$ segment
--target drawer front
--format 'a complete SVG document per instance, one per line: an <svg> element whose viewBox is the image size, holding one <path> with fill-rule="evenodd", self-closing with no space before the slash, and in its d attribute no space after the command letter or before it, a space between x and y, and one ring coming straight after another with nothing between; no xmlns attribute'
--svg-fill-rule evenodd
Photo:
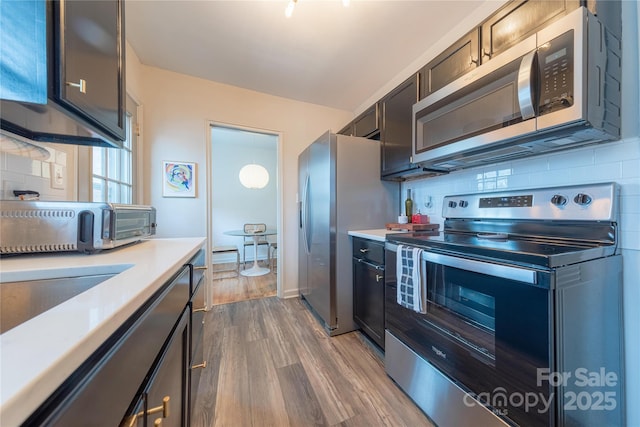
<svg viewBox="0 0 640 427"><path fill-rule="evenodd" d="M361 259L377 264L384 265L384 243L366 239L354 237L353 240L353 257Z"/></svg>
<svg viewBox="0 0 640 427"><path fill-rule="evenodd" d="M207 269L206 264L206 260L205 251L206 250L202 249L190 260L189 264L191 264L193 269L192 277L192 281L191 296L195 292L196 288L204 276Z"/></svg>
<svg viewBox="0 0 640 427"><path fill-rule="evenodd" d="M191 303L191 334L192 338L191 349L195 349L198 344L197 340L202 340L202 331L204 326L206 309L204 280L201 280L199 284L197 285L195 293L192 298ZM201 363L200 361L192 360L196 364Z"/></svg>

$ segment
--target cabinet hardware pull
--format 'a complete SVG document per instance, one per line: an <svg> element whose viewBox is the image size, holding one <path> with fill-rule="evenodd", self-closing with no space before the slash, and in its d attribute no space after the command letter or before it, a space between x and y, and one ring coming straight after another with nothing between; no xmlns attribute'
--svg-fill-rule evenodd
<svg viewBox="0 0 640 427"><path fill-rule="evenodd" d="M86 81L83 79L81 79L80 78L79 83L70 82L66 82L66 85L73 87L77 87L81 93L86 94Z"/></svg>
<svg viewBox="0 0 640 427"><path fill-rule="evenodd" d="M479 65L479 58L474 60L473 57L470 57L470 63L472 64Z"/></svg>
<svg viewBox="0 0 640 427"><path fill-rule="evenodd" d="M159 418L154 421L154 427L161 427L162 425L162 418Z"/></svg>
<svg viewBox="0 0 640 427"><path fill-rule="evenodd" d="M485 57L485 56L490 58L490 60L492 56L492 52L487 52L483 47L482 52L482 56Z"/></svg>
<svg viewBox="0 0 640 427"><path fill-rule="evenodd" d="M360 251L361 253L365 253L369 252L369 249L363 248L361 248Z"/></svg>
<svg viewBox="0 0 640 427"><path fill-rule="evenodd" d="M206 307L205 305L205 307L196 309L194 308L192 311L192 313L201 312L206 312L208 311Z"/></svg>
<svg viewBox="0 0 640 427"><path fill-rule="evenodd" d="M385 276L376 274L376 282L379 282L380 280L381 279Z"/></svg>
<svg viewBox="0 0 640 427"><path fill-rule="evenodd" d="M207 270L207 267L205 266L194 266L194 268L193 266L194 270Z"/></svg>
<svg viewBox="0 0 640 427"><path fill-rule="evenodd" d="M162 401L162 405L152 408L151 408L146 411L146 415L151 415L157 413L162 412L162 418L166 418L170 416L169 407L170 396L165 396ZM138 416L144 416L145 412L144 411L140 413L139 412Z"/></svg>
<svg viewBox="0 0 640 427"><path fill-rule="evenodd" d="M207 362L205 361L203 361L203 363L191 366L191 369L196 369L200 368L205 369L207 365Z"/></svg>

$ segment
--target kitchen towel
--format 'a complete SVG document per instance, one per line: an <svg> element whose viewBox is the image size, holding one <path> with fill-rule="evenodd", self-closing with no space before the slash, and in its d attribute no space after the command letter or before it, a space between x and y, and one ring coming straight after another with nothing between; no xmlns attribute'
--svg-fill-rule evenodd
<svg viewBox="0 0 640 427"><path fill-rule="evenodd" d="M397 254L397 269L396 273L397 279L397 303L402 306L420 313L425 314L426 310L425 298L426 292L426 279L422 281L421 264L422 249L403 245L398 245Z"/></svg>

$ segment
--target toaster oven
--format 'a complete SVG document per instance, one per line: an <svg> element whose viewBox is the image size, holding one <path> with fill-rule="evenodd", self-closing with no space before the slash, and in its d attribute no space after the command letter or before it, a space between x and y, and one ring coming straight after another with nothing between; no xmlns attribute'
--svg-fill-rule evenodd
<svg viewBox="0 0 640 427"><path fill-rule="evenodd" d="M156 233L156 209L150 206L107 203L39 201L27 201L9 200L0 202L0 255L13 254L74 251L88 253L109 249L135 242Z"/></svg>

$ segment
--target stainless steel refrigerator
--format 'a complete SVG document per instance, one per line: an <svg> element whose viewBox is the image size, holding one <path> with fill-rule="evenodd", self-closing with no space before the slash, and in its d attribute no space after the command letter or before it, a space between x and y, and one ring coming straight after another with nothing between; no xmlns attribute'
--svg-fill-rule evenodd
<svg viewBox="0 0 640 427"><path fill-rule="evenodd" d="M380 146L378 141L334 134L326 132L301 153L298 160L299 174L298 196L299 218L299 294L323 324L329 335L336 335L358 329L353 321L352 248L348 230L384 228L386 222L393 222L399 211L399 183L380 180Z"/></svg>

